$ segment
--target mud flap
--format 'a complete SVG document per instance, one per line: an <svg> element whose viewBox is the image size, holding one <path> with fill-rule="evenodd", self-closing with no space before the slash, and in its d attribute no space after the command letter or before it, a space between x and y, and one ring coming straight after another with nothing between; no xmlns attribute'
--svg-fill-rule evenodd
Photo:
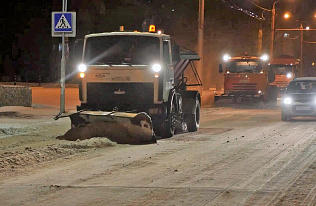
<svg viewBox="0 0 316 206"><path fill-rule="evenodd" d="M150 117L144 112L138 113L109 112L96 111L84 111L68 115L71 120L71 129L62 136L56 137L59 139L71 140L71 141L88 139L95 137L105 137L114 142L121 144L136 144L155 143L156 139L153 130L152 122Z"/></svg>

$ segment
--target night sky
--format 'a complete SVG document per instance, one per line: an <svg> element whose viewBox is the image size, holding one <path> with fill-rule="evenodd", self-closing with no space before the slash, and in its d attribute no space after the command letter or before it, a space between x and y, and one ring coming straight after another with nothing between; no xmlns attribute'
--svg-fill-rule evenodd
<svg viewBox="0 0 316 206"><path fill-rule="evenodd" d="M11 42L15 41L17 35L23 35L26 29L28 29L31 18L50 18L50 12L56 8L55 11L61 4L61 0L57 1L56 0L46 1L45 0L39 1L32 0L20 1L14 0L12 1L6 1L2 3L0 19L2 29L1 38L1 47L0 49L1 53L6 52L11 46ZM283 13L284 9L293 12L293 18L298 19L305 22L309 25L316 26L316 19L314 16L316 12L316 0L280 0L276 5L277 12ZM265 17L265 21L270 21L270 12L262 10L255 5L258 5L267 9L271 9L272 5L275 0L205 0L205 2L210 1L220 2L225 5L234 9L242 9L251 12L260 17ZM120 0L104 0L108 7L115 9L115 6L119 4ZM155 3L164 2L163 0L151 0ZM213 9L211 8L205 8L208 11ZM69 4L71 4L71 0L68 0ZM244 15L248 15L246 11ZM124 3L124 0L120 1ZM148 2L145 0L143 2Z"/></svg>
<svg viewBox="0 0 316 206"><path fill-rule="evenodd" d="M61 0L41 1L27 0L25 1L8 1L2 3L0 19L2 29L0 47L1 58L0 65L0 75L5 72L4 65L5 57L10 61L18 56L22 58L17 50L25 50L41 52L41 49L35 49L36 44L42 44L39 42L32 42L32 37L36 36L40 33L43 35L42 42L49 44L54 41L50 35L51 21L51 12L61 10ZM302 22L305 26L309 25L312 28L316 28L316 19L314 16L316 12L316 0L280 0L276 5L277 16L276 21L276 26L281 27L299 27L298 22ZM206 15L219 8L211 7L207 7L209 2L213 2L222 7L227 7L227 10L234 10L249 16L263 18L266 25L270 25L271 16L271 12L258 8L260 6L267 9L271 9L272 5L275 0L205 0L206 4L205 11ZM115 11L118 6L133 4L136 2L139 4L153 4L158 5L163 4L170 5L174 4L176 10L180 5L177 0L153 0L149 1L137 0L98 0L103 2L108 12ZM77 4L69 10L78 10L82 7L89 5L89 1L69 0L67 4ZM284 11L289 11L293 14L292 23L286 22L281 18ZM31 49L26 47L31 47L26 43L22 43L18 40L29 41L29 44L33 44ZM192 1L192 8L196 8L197 2ZM33 57L33 61L40 61L39 57ZM38 26L34 26L34 22L40 22ZM115 25L115 18L110 22ZM194 15L194 21L197 21L196 18ZM256 20L259 25L260 20ZM227 15L231 15L229 12Z"/></svg>

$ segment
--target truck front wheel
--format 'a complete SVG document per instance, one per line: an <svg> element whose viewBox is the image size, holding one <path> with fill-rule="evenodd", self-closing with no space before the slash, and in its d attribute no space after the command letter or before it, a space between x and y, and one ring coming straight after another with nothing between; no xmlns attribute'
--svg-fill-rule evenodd
<svg viewBox="0 0 316 206"><path fill-rule="evenodd" d="M173 104L171 104L171 107L170 112L168 116L167 120L163 121L160 126L160 134L161 138L169 138L173 136L175 132L176 115L175 114L175 105Z"/></svg>
<svg viewBox="0 0 316 206"><path fill-rule="evenodd" d="M185 123L186 121L187 125L188 132L194 132L198 130L199 129L200 119L200 103L198 99L196 99L195 103L192 107L194 113L192 114L186 114L184 118L185 118Z"/></svg>

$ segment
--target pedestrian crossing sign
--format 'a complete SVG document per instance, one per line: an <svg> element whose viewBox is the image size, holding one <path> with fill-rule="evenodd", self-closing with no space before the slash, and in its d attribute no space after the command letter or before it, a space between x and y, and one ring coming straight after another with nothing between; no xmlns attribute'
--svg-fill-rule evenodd
<svg viewBox="0 0 316 206"><path fill-rule="evenodd" d="M52 36L56 36L60 37L64 32L66 37L74 37L76 32L75 30L76 28L75 23L76 25L76 13L74 12L52 12Z"/></svg>
<svg viewBox="0 0 316 206"><path fill-rule="evenodd" d="M54 26L55 32L71 32L72 30L72 18L71 13L55 13L54 17L55 21L55 28Z"/></svg>

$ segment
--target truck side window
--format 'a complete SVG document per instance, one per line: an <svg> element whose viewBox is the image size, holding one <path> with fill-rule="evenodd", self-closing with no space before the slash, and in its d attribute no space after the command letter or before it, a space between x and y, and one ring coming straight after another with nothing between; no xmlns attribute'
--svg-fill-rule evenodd
<svg viewBox="0 0 316 206"><path fill-rule="evenodd" d="M163 42L163 60L165 64L170 64L170 54L169 50L170 52L169 48L170 50L169 45L169 41L165 40Z"/></svg>

